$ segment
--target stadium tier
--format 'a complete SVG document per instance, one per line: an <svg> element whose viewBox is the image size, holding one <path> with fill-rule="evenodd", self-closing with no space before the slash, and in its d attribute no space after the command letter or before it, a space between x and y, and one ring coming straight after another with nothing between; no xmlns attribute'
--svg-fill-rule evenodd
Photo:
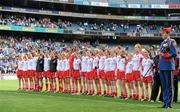
<svg viewBox="0 0 180 112"><path fill-rule="evenodd" d="M30 17L14 15L0 15L0 25L17 26L33 27L46 28L55 28L71 30L84 31L100 31L104 32L105 31L109 32L122 33L129 33L127 32L136 33L157 33L161 27L165 27L163 25L161 26L151 23L148 24L144 23L141 24L124 22L112 21L101 21L95 20L92 22L90 22L94 20L85 20L79 21L63 20L59 19L53 20L50 18L34 17ZM177 24L172 26L176 30L172 33L179 33L179 24Z"/></svg>
<svg viewBox="0 0 180 112"><path fill-rule="evenodd" d="M89 35L85 32L95 32L97 36L98 35L107 36L126 36L124 35L131 36L148 36L152 37L156 35L156 37L160 36L159 33L160 28L166 26L165 24L161 22L161 24L157 24L153 22L149 22L147 23L143 22L139 23L135 22L120 21L106 20L95 20L93 19L89 20L87 19L75 20L68 18L61 19L61 18L56 17L56 18L49 16L50 17L38 16L31 16L33 17L26 15L15 15L11 14L7 15L3 13L3 14L0 15L0 29L3 30L27 31L38 32L46 32L46 31L50 33L65 33L65 30L70 31L74 34L82 34ZM179 34L180 25L175 23L176 22L172 22L168 24L173 28L173 32L172 32L176 38ZM90 35L94 35L90 33L88 34Z"/></svg>

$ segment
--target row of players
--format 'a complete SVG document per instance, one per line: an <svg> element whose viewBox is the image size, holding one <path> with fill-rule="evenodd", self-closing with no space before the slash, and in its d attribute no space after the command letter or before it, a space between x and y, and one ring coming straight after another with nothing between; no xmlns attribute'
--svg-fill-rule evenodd
<svg viewBox="0 0 180 112"><path fill-rule="evenodd" d="M114 48L106 50L102 50L96 48L92 51L84 49L83 51L66 51L58 55L54 52L41 54L42 53L30 53L23 55L19 58L18 65L17 76L19 79L19 89L25 90L29 90L42 91L43 87L43 77L46 81L46 91L57 92L61 92L79 94L100 95L104 95L116 97L118 96L117 90L121 90L120 96L123 98L149 100L149 96L148 91L151 87L153 76L153 60L150 59L150 54L148 50L142 49L140 44L136 44L134 47L135 54L131 53L127 55L125 49L121 46Z"/></svg>

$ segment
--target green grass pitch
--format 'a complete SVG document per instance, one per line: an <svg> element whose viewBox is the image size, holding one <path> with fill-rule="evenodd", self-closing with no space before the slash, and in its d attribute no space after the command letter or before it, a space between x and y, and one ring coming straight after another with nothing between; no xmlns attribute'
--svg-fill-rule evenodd
<svg viewBox="0 0 180 112"><path fill-rule="evenodd" d="M180 102L178 105L178 103L173 105L173 109L165 109L159 108L157 107L161 107L162 103L157 103L145 102L129 100L127 101L121 99L117 99L108 97L92 96L87 96L83 95L77 96L68 94L64 94L56 93L55 94L51 93L47 93L41 92L42 93L34 92L27 92L17 91L17 85L18 85L17 81L0 81L0 112L180 112Z"/></svg>

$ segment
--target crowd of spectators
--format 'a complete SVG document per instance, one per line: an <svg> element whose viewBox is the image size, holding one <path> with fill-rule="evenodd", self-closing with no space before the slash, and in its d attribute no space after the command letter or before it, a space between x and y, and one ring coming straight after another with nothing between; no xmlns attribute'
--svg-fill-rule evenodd
<svg viewBox="0 0 180 112"><path fill-rule="evenodd" d="M60 40L48 39L34 39L31 37L22 37L6 36L0 36L0 72L3 73L7 74L8 73L15 73L17 66L17 61L18 57L21 53L25 53L32 52L37 49L41 51L42 52L50 51L54 51L58 53L60 53L65 50L69 50L73 48L79 48L84 49L82 48L87 48L92 49L90 48L94 47L94 43L93 45L89 42L71 41L73 42L64 42L64 40ZM98 46L99 48L98 42L96 42L96 46Z"/></svg>
<svg viewBox="0 0 180 112"><path fill-rule="evenodd" d="M56 38L39 38L31 36L17 36L19 35L13 36L8 36L0 35L0 73L7 74L11 73L15 73L15 72L17 68L17 61L19 56L24 53L28 53L31 52L31 53L37 50L41 51L41 53L49 52L54 51L57 53L62 53L63 51L77 49L81 51L81 50L85 49L89 50L93 50L94 48L103 49L105 50L119 45L119 44L116 43L105 43L99 42L99 40L88 41L82 40L73 40L75 39L70 40L66 39L67 40ZM124 44L120 44L121 46L125 47L126 51L132 53L134 48L133 49L133 44L123 43ZM152 54L151 52L152 56L154 51L157 47L152 46L155 44L145 44L144 47L152 48Z"/></svg>
<svg viewBox="0 0 180 112"><path fill-rule="evenodd" d="M154 23L153 24L149 23L150 24L144 23L132 23L116 21L98 21L100 20L94 21L87 21L81 20L83 21L77 20L75 22L67 20L58 19L52 19L48 17L28 17L20 15L6 15L2 14L4 15L0 15L0 25L10 25L21 26L32 27L51 28L57 28L74 30L89 31L105 31L123 33L157 33L162 26L163 28L162 24L161 26ZM174 33L179 33L180 31L180 24L175 24L177 25L171 25L174 29Z"/></svg>

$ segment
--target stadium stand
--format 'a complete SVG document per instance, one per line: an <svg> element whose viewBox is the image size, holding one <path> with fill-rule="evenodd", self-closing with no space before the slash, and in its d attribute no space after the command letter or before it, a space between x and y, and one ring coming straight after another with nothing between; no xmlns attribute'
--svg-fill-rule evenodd
<svg viewBox="0 0 180 112"><path fill-rule="evenodd" d="M122 22L112 21L96 21L92 22L87 20L85 21L76 21L76 22L58 19L45 18L41 17L28 17L19 15L0 15L0 25L11 25L20 26L33 27L52 28L56 28L67 29L85 31L108 31L120 33L125 33L129 32L136 33L153 33L158 32L161 27L163 27L163 25L157 25L149 23L150 24L142 23L141 24L135 23ZM175 29L174 32L175 33L179 33L180 25L178 24L174 25L171 26Z"/></svg>

